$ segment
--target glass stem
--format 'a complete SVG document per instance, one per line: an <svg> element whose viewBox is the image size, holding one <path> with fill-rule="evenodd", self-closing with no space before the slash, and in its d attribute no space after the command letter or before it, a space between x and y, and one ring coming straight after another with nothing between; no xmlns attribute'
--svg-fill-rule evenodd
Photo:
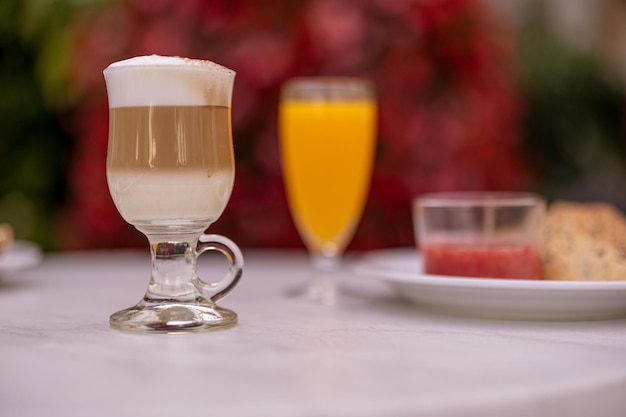
<svg viewBox="0 0 626 417"><path fill-rule="evenodd" d="M165 235L148 235L151 249L152 274L148 290L145 297L152 300L174 300L183 302L196 301L203 296L192 280L196 274L196 259L195 252L200 234L172 236Z"/></svg>
<svg viewBox="0 0 626 417"><path fill-rule="evenodd" d="M307 294L309 298L326 305L332 305L336 304L338 295L337 280L337 273L340 268L341 262L341 256L337 254L328 255L321 253L312 253L311 258L312 264L315 270L310 284L307 290Z"/></svg>
<svg viewBox="0 0 626 417"><path fill-rule="evenodd" d="M312 253L311 258L312 264L316 270L326 273L333 273L338 271L340 267L341 263L341 256L337 254L332 254L330 255L319 252L321 253Z"/></svg>

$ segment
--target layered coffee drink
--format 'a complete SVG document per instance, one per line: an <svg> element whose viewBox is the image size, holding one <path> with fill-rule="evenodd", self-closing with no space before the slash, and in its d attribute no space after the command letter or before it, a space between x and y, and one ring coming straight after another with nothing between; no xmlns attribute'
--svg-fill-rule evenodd
<svg viewBox="0 0 626 417"><path fill-rule="evenodd" d="M134 226L149 239L152 268L147 291L135 306L117 312L110 316L110 326L124 331L161 332L165 333L210 330L233 326L237 321L236 312L215 305L238 283L243 271L243 256L237 245L225 236L203 233L221 214L229 200L234 180L234 161L231 130L231 100L235 72L212 62L176 57L153 56L133 58L113 63L104 70L110 111L107 163L107 180L114 203L125 220ZM226 257L229 266L224 276L203 280L197 273L197 258L206 251L219 252Z"/></svg>
<svg viewBox="0 0 626 417"><path fill-rule="evenodd" d="M138 227L181 226L189 225L198 228L206 228L220 216L230 197L234 180L234 162L231 132L231 97L234 72L211 62L173 57L147 56L114 63L105 70L110 107L109 142L107 161L107 180L114 203L126 221Z"/></svg>

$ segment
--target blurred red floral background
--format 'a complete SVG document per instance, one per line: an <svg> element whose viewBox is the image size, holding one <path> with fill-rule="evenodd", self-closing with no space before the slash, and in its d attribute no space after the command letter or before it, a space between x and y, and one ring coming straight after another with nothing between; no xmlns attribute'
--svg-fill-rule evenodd
<svg viewBox="0 0 626 417"><path fill-rule="evenodd" d="M123 221L111 201L106 183L105 166L108 124L108 109L102 71L109 63L133 56L150 54L175 55L212 60L237 71L233 101L233 129L236 163L236 181L231 200L221 219L210 228L212 232L226 234L243 246L301 246L286 205L281 175L276 124L278 92L288 78L301 75L340 75L364 77L376 83L379 103L379 143L369 202L351 248L362 249L413 244L410 201L423 192L446 190L526 189L532 186L532 173L519 144L520 100L517 92L516 63L511 38L479 2L468 0L275 1L229 0L127 0L113 2L79 19L69 67L77 104L68 122L75 142L69 173L65 214L59 224L61 248L88 248L145 245L144 237Z"/></svg>

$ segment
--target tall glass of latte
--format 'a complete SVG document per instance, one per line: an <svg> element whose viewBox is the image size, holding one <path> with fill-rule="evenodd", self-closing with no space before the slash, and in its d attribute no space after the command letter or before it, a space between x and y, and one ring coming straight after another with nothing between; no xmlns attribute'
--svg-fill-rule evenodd
<svg viewBox="0 0 626 417"><path fill-rule="evenodd" d="M232 241L222 236L203 233L220 216L229 200L234 180L234 161L231 130L231 101L235 72L212 62L175 57L143 56L113 63L104 70L110 109L109 138L107 157L107 181L114 203L122 216L149 239L152 258L152 272L147 292L137 305L110 316L111 327L123 330L170 332L203 330L228 327L236 323L237 315L214 304L235 286L242 274L243 262L241 251ZM223 278L206 282L196 275L197 256L208 250L215 250L225 254L230 267Z"/></svg>

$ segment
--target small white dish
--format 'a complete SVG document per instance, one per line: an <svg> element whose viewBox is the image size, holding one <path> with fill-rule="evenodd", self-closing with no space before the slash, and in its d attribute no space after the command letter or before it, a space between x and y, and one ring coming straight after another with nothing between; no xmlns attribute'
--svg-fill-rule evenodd
<svg viewBox="0 0 626 417"><path fill-rule="evenodd" d="M35 244L30 242L18 240L9 244L0 254L0 280L24 269L36 266L42 261L43 255L40 248Z"/></svg>
<svg viewBox="0 0 626 417"><path fill-rule="evenodd" d="M355 263L354 271L359 275L378 279L388 283L398 296L424 308L440 310L462 315L502 319L539 320L593 320L626 317L626 281L553 281L455 277L428 275L422 273L421 258L415 248L399 248L373 251L364 255Z"/></svg>

